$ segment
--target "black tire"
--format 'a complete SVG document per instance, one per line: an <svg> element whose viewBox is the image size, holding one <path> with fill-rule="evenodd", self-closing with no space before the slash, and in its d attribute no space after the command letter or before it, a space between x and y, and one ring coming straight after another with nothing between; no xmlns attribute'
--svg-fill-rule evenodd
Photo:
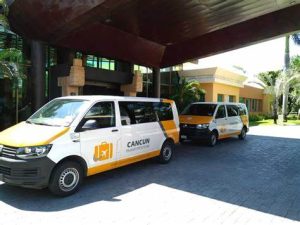
<svg viewBox="0 0 300 225"><path fill-rule="evenodd" d="M83 169L79 163L71 161L67 161L60 164L56 167L52 173L48 187L51 192L56 195L61 196L68 196L73 194L78 191L79 188L82 183L83 179Z"/></svg>
<svg viewBox="0 0 300 225"><path fill-rule="evenodd" d="M244 140L246 137L246 135L247 131L245 127L243 127L241 131L241 132L238 137L239 137L240 140Z"/></svg>
<svg viewBox="0 0 300 225"><path fill-rule="evenodd" d="M166 141L163 145L161 149L160 154L158 158L158 161L163 164L169 163L172 158L173 155L174 143L173 143L170 141Z"/></svg>
<svg viewBox="0 0 300 225"><path fill-rule="evenodd" d="M215 133L214 131L210 133L208 141L208 145L211 147L214 147L216 145L217 141L217 136L216 131Z"/></svg>

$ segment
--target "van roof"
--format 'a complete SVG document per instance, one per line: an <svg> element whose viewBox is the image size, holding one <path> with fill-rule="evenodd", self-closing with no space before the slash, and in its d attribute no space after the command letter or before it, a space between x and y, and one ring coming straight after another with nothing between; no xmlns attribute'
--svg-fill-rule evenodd
<svg viewBox="0 0 300 225"><path fill-rule="evenodd" d="M139 101L157 101L155 102L162 100L167 100L169 99L156 98L140 97L118 96L102 95L101 95L81 95L77 96L70 96L60 97L56 99L72 99L87 100L91 101L106 100L118 100ZM170 101L172 101L173 100L169 100Z"/></svg>

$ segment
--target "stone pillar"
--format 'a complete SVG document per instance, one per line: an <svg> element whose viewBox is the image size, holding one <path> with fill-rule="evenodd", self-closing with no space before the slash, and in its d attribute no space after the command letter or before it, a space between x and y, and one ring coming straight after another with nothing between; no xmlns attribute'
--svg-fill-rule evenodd
<svg viewBox="0 0 300 225"><path fill-rule="evenodd" d="M160 98L160 90L161 78L160 69L158 68L153 68L152 72L153 76L153 94L154 96L152 97Z"/></svg>
<svg viewBox="0 0 300 225"><path fill-rule="evenodd" d="M133 80L131 84L121 85L121 91L125 93L123 94L126 96L136 96L137 92L142 92L143 90L143 80L142 73L139 71L135 71L133 78Z"/></svg>
<svg viewBox="0 0 300 225"><path fill-rule="evenodd" d="M31 41L31 70L32 86L31 84L32 90L32 99L33 111L35 111L40 108L43 104L45 104L45 55L45 48L43 43L39 41L33 41L35 40Z"/></svg>
<svg viewBox="0 0 300 225"><path fill-rule="evenodd" d="M73 60L73 64L71 67L69 76L62 77L58 77L58 86L62 87L62 96L74 95L78 95L79 93L79 88L85 85L85 70L83 66L82 65L82 60L80 59L75 59Z"/></svg>

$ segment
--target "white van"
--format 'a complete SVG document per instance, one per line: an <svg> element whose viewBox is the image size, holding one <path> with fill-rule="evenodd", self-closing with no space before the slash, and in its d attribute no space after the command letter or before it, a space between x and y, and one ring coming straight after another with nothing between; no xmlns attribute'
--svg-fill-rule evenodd
<svg viewBox="0 0 300 225"><path fill-rule="evenodd" d="M180 116L180 142L184 142L186 140L203 140L207 141L210 146L214 146L219 138L221 139L237 135L241 139L245 139L247 133L249 129L249 124L248 111L246 105L241 103L224 103L202 102L197 102L190 105L184 109Z"/></svg>
<svg viewBox="0 0 300 225"><path fill-rule="evenodd" d="M77 191L84 177L99 173L149 158L156 157L163 163L169 162L172 156L173 145L179 141L179 121L175 103L171 100L163 99L107 96L73 96L57 98L51 101L35 113L27 120L5 130L0 133L0 180L9 184L33 188L42 188L47 187L55 194L63 196L72 194Z"/></svg>

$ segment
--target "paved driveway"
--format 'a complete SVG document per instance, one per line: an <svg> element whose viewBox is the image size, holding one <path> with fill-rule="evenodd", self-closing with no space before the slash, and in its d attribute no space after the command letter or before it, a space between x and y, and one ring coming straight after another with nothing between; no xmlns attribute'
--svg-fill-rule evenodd
<svg viewBox="0 0 300 225"><path fill-rule="evenodd" d="M150 160L91 177L87 179L80 192L67 198L57 198L49 194L47 190L30 190L13 187L0 183L0 224L44 224L140 224L249 224L298 224L300 217L300 127L275 127L253 127L246 140L242 141L235 138L222 141L214 148L198 145L189 144L177 146L173 161L167 165L157 164L154 160Z"/></svg>

